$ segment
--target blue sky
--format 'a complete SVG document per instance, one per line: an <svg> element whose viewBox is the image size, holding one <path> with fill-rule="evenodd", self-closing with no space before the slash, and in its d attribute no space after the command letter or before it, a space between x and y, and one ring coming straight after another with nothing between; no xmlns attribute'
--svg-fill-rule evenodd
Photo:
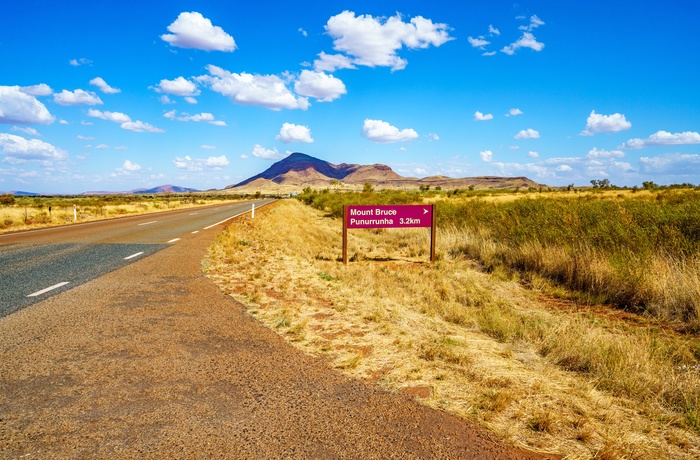
<svg viewBox="0 0 700 460"><path fill-rule="evenodd" d="M0 191L21 190L42 193L78 193L90 190L127 190L170 183L199 189L222 188L255 175L291 152L303 152L334 163L385 163L403 176L445 175L455 177L486 175L525 176L548 185L589 185L592 179L609 179L614 185L640 185L644 181L700 184L700 28L696 26L700 7L693 1L650 2L474 1L309 1L305 2L151 1L29 1L3 3L0 19Z"/></svg>

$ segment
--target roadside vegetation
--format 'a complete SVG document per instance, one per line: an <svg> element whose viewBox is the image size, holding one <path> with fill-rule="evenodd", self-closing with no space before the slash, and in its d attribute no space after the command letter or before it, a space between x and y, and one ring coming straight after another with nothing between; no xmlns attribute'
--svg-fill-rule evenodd
<svg viewBox="0 0 700 460"><path fill-rule="evenodd" d="M388 192L340 193L307 190L297 198L261 208L254 220L246 218L228 227L213 245L205 262L206 271L224 290L249 307L249 312L300 348L325 359L343 372L419 398L424 403L485 425L507 442L574 458L697 458L700 454L700 341L698 335L700 192L692 190L602 191L531 193L441 192ZM350 230L349 234L350 263L344 267L340 259L342 204L385 204L435 202L438 215L438 262L430 265L428 229Z"/></svg>
<svg viewBox="0 0 700 460"><path fill-rule="evenodd" d="M191 193L185 194L94 195L88 196L26 196L0 195L0 233L81 222L106 219L131 215L143 214L218 203L245 198L237 195L208 193Z"/></svg>

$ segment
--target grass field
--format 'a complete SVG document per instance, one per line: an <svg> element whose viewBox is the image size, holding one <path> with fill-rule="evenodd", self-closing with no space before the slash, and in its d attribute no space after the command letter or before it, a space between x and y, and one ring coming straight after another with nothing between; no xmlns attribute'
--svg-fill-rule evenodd
<svg viewBox="0 0 700 460"><path fill-rule="evenodd" d="M131 215L143 214L218 203L242 198L233 195L197 193L193 194L118 195L89 196L17 197L10 195L0 195L0 233L89 221L106 219Z"/></svg>
<svg viewBox="0 0 700 460"><path fill-rule="evenodd" d="M606 248L624 248L620 236L610 246L593 244L618 223L610 217L643 210L665 233L663 251L657 242L637 254L663 253L673 267L698 260L693 238L671 232L671 223L694 211L698 195L671 194L663 197L640 193L623 197L596 194L591 198L571 193L544 199L512 199L511 195L476 197L433 195L426 200L438 203L438 263L428 264L429 235L426 229L350 231L350 265L341 264L341 224L336 208L344 202L416 202L426 196L396 193L389 197L380 193L348 194L317 193L299 197L319 210L288 199L260 210L255 220L245 219L227 228L212 247L205 263L207 273L227 292L248 306L249 312L303 350L322 357L343 372L416 397L427 404L487 426L508 443L564 454L569 458L697 458L700 454L700 342L697 335L697 308L687 302L669 309L654 296L622 301L604 292L587 292L587 285L568 284L567 279L524 264L508 252L523 247L523 241L536 241L545 253L559 243L568 258L579 247L597 254L596 264L610 263L611 278L599 281L602 286L620 278ZM575 206L583 213L608 210L589 237L565 238ZM518 223L519 231L499 226L499 218ZM473 209L472 222L464 221L464 209ZM688 208L673 212L674 205Z"/></svg>

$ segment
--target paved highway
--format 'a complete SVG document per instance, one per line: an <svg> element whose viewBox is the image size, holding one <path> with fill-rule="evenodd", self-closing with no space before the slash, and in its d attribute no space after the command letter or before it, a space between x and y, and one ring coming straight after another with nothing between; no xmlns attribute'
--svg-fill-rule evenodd
<svg viewBox="0 0 700 460"><path fill-rule="evenodd" d="M49 297L77 286L111 271L148 256L179 241L187 236L226 222L233 217L250 211L252 203L259 207L273 200L257 200L248 202L209 206L58 227L4 235L0 235L0 317L5 316Z"/></svg>

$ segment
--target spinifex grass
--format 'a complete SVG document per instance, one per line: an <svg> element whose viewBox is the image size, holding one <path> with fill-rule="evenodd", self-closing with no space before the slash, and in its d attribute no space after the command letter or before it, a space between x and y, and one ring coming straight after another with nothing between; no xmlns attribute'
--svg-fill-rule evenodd
<svg viewBox="0 0 700 460"><path fill-rule="evenodd" d="M482 272L480 266L460 253L448 254L438 240L438 264L427 263L428 230L350 231L350 252L355 261L344 267L341 261L341 221L290 200L263 208L254 218L236 222L220 235L205 263L209 275L233 296L249 306L250 312L304 350L322 356L342 371L418 397L427 404L482 423L509 442L543 450L568 454L570 458L590 458L596 456L642 458L693 458L700 455L698 415L700 395L697 339L660 328L641 318L632 317L641 323L618 319L528 290L507 277Z"/></svg>

